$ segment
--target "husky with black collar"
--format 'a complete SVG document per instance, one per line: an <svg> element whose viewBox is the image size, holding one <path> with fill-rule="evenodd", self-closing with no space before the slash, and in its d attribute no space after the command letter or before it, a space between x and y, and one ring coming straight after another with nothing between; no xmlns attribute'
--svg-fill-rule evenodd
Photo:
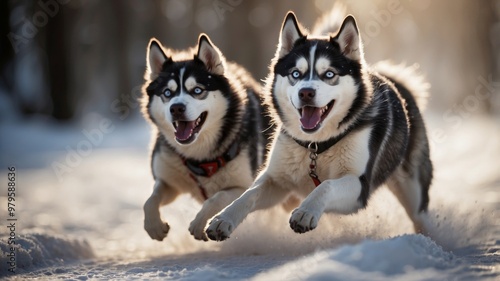
<svg viewBox="0 0 500 281"><path fill-rule="evenodd" d="M161 219L159 208L171 202L181 193L189 193L203 205L201 209L189 226L190 233L198 240L208 240L204 231L208 219L212 217L244 192L253 181L259 167L264 161L267 137L261 133L269 127L264 120L259 86L243 68L226 60L206 35L201 34L196 48L181 52L164 49L156 38L150 41L147 53L147 71L145 77L143 112L154 126L156 139L151 159L153 176L155 180L154 191L144 205L145 218L143 226L152 239L163 240L169 231L169 225Z"/></svg>
<svg viewBox="0 0 500 281"><path fill-rule="evenodd" d="M429 200L428 191L433 176L425 127L414 97L424 95L427 87L423 80L409 69L400 67L399 72L391 68L373 68L366 65L363 55L363 47L355 20L352 16L345 17L336 36L313 36L305 34L292 11L285 18L282 28L278 47L267 82L270 103L278 127L267 166L248 190L211 220L206 231L211 240L225 240L251 211L272 207L292 193L304 198L299 207L293 211L289 220L290 226L296 233L302 233L315 229L324 211L351 215L366 206L370 195L378 186L386 183L402 204L413 223L416 232L425 232L422 216L426 212ZM396 76L387 77L382 72L398 73Z"/></svg>

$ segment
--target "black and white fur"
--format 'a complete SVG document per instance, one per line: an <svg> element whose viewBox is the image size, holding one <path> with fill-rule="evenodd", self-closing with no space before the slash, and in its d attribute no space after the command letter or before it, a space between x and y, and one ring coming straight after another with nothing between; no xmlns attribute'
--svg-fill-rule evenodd
<svg viewBox="0 0 500 281"><path fill-rule="evenodd" d="M211 220L206 231L211 240L225 240L250 212L275 205L291 193L296 194L304 198L299 207L292 212L289 222L292 229L299 234L315 229L324 211L350 215L367 206L370 194L379 186L385 183L401 202L414 225L415 231L424 233L422 215L426 212L429 200L428 191L433 176L425 127L414 97L425 92L425 84L411 89L411 79L422 81L418 76L397 80L385 76L367 65L364 60L363 47L355 20L352 16L345 17L336 36L313 36L305 34L292 11L285 18L280 35L280 40L267 82L269 98L278 127L267 167L246 192ZM316 187L309 175L311 150L318 147L316 174L322 182Z"/></svg>
<svg viewBox="0 0 500 281"><path fill-rule="evenodd" d="M153 192L144 205L145 220L143 226L152 239L163 240L169 231L169 225L161 219L159 207L171 203L180 193L189 193L204 205L189 226L190 233L198 240L208 240L204 231L208 219L212 217L239 196L252 183L265 156L266 138L262 132L266 128L261 102L260 87L243 68L226 60L205 34L199 36L198 47L181 52L164 49L159 41L151 39L147 53L147 70L145 76L143 107L144 114L154 125L156 139L151 159L152 171L155 183ZM239 151L234 158L210 177L195 175L187 168L184 161L201 162L217 158L233 147Z"/></svg>

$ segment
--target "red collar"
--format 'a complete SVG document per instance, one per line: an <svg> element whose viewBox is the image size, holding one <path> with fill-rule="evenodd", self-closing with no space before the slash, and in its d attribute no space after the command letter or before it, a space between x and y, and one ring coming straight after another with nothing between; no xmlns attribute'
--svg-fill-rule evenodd
<svg viewBox="0 0 500 281"><path fill-rule="evenodd" d="M228 149L224 154L213 159L205 161L198 161L190 159L183 158L183 161L186 166L194 175L206 177L210 177L216 173L229 162L236 158L240 151L240 145L239 141L235 141Z"/></svg>
<svg viewBox="0 0 500 281"><path fill-rule="evenodd" d="M189 175L197 184L205 200L209 199L208 198L205 189L201 183L198 179L197 176L207 177L208 178L212 176L216 173L229 162L237 157L240 151L240 142L235 140L228 149L223 155L219 156L214 159L206 161L197 161L192 159L182 158L184 164L190 171Z"/></svg>

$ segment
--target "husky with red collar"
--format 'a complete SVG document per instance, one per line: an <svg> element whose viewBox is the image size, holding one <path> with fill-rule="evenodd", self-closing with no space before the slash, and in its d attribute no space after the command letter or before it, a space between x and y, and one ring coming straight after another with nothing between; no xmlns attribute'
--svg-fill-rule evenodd
<svg viewBox="0 0 500 281"><path fill-rule="evenodd" d="M264 119L259 86L242 67L227 61L206 35L199 36L198 46L187 51L177 52L162 47L161 43L154 38L150 41L147 53L147 71L145 75L146 82L144 88L143 109L144 115L154 124L156 141L151 156L152 171L155 182L153 192L144 205L145 218L144 227L151 238L161 241L166 237L170 227L160 216L160 207L171 202L181 193L189 193L203 205L201 210L190 224L189 231L198 240L208 240L204 231L208 219L212 217L244 192L247 187L251 185L257 172L265 157L267 136L262 133L265 129L270 134L269 122Z"/></svg>
<svg viewBox="0 0 500 281"><path fill-rule="evenodd" d="M369 67L364 60L363 47L355 19L351 16L345 17L338 32L329 36L312 36L305 33L291 11L285 18L282 28L278 47L267 82L269 102L278 126L267 167L245 193L212 219L206 231L211 240L225 240L250 212L274 206L292 193L304 198L299 207L293 211L289 220L290 227L297 233L304 233L317 227L323 213L352 214L365 207L372 192L382 184L387 184L401 202L414 225L415 231L425 232L423 218L429 202L428 191L433 176L425 127L415 97L425 94L427 84L408 68Z"/></svg>

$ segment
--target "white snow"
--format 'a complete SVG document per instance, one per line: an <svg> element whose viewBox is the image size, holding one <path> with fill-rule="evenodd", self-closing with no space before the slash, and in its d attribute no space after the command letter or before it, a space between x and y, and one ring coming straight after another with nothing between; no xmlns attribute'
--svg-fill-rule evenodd
<svg viewBox="0 0 500 281"><path fill-rule="evenodd" d="M0 123L0 130L3 136L0 140L0 181L3 187L0 193L0 250L0 277L80 280L93 279L225 280L492 280L500 278L500 164L500 125L490 119L477 117L466 119L460 128L448 128L437 116L427 115L427 122L430 132L437 128L445 128L446 138L443 142L432 141L432 156L435 166L435 179L431 189L431 200L427 226L432 230L429 237L412 234L412 226L403 209L392 194L383 186L374 195L367 208L352 216L323 215L316 230L302 235L295 234L288 226L289 215L280 208L252 213L225 243L195 241L186 229L201 206L187 195L160 210L171 226L171 232L163 242L152 241L143 229L142 205L151 192L153 184L149 161L149 125L135 120L128 126L113 120L114 131L103 134L102 140L76 162L69 164L67 146L75 150L87 137L83 132L97 128L103 117L97 116L82 126L59 127L46 122ZM7 272L6 261L8 236L6 208L7 166L16 165L16 199L17 213L16 237L18 245L16 275ZM51 166L55 161L67 165L68 169L60 178Z"/></svg>
<svg viewBox="0 0 500 281"><path fill-rule="evenodd" d="M27 269L36 266L44 266L58 264L62 264L67 261L90 258L94 257L92 249L88 242L84 240L71 239L60 235L49 235L42 231L19 235L15 240L18 246L16 254L16 267L20 269ZM10 259L10 246L5 239L0 242L0 248L3 254L0 258L0 264L5 265L9 263Z"/></svg>
<svg viewBox="0 0 500 281"><path fill-rule="evenodd" d="M401 277L407 280L417 271L431 277L439 276L438 270L448 269L457 265L457 260L451 253L444 251L429 238L421 235L405 235L385 240L379 241L366 240L356 245L346 245L334 250L321 251L295 261L286 264L270 272L258 275L255 280L368 280L385 279L382 277L394 278Z"/></svg>

